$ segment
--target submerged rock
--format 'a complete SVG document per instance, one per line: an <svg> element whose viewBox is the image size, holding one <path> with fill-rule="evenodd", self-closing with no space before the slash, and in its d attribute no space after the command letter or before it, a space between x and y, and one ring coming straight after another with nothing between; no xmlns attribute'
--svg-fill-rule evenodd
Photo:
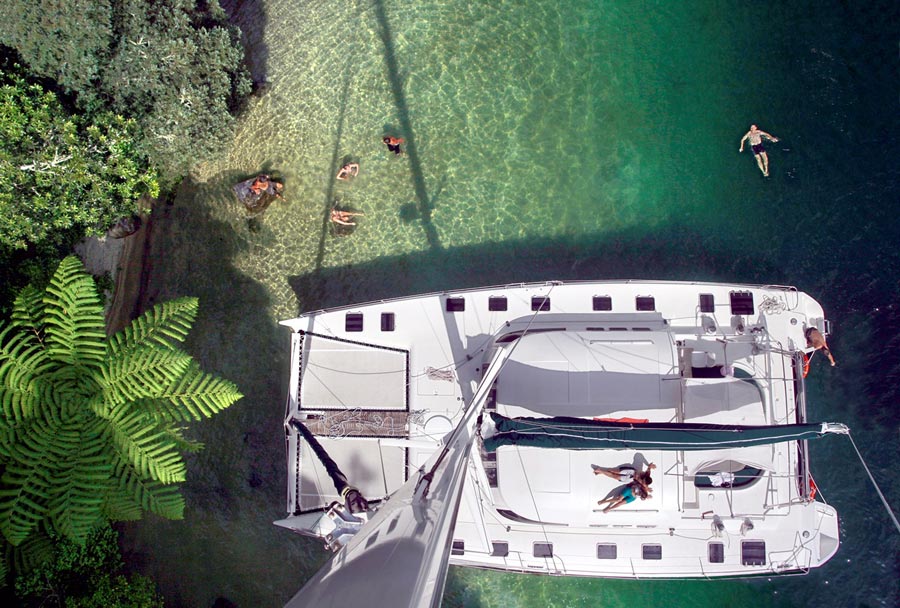
<svg viewBox="0 0 900 608"><path fill-rule="evenodd" d="M142 225L142 219L136 215L133 216L121 218L108 230L106 236L110 238L117 239L123 238L131 235L138 231Z"/></svg>
<svg viewBox="0 0 900 608"><path fill-rule="evenodd" d="M233 189L238 199L244 206L251 216L259 215L277 198L283 199L282 193L285 185L271 179L268 175L262 174L234 185Z"/></svg>

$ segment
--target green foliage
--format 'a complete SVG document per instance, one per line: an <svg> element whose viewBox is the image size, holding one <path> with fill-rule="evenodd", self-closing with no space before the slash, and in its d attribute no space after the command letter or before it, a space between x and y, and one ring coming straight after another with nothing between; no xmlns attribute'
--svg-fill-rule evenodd
<svg viewBox="0 0 900 608"><path fill-rule="evenodd" d="M80 227L89 234L103 233L118 218L138 212L140 198L145 195L156 196L159 191L155 171L148 169L147 159L136 149L137 122L109 113L96 114L92 121L67 115L56 95L33 83L29 83L15 72L17 66L5 66L0 74L0 245L12 248L24 248L26 244L52 240L72 227Z"/></svg>
<svg viewBox="0 0 900 608"><path fill-rule="evenodd" d="M121 574L123 564L119 551L116 532L108 525L103 525L92 531L83 545L65 539L55 538L51 557L38 566L24 570L15 579L16 594L25 605L44 606L57 606L69 608L162 608L163 604L151 580L140 576L127 577Z"/></svg>
<svg viewBox="0 0 900 608"><path fill-rule="evenodd" d="M45 290L24 289L14 303L11 321L0 325L0 505L0 531L11 544L19 545L42 525L55 534L81 542L103 519L137 519L147 510L172 519L182 518L184 502L176 484L185 480L187 470L181 453L199 447L183 438L178 424L216 415L242 396L232 383L203 372L192 358L178 347L187 335L198 311L197 299L185 298L159 305L107 340L104 330L103 310L93 281L76 257L65 258Z"/></svg>
<svg viewBox="0 0 900 608"><path fill-rule="evenodd" d="M132 113L140 123L144 136L144 146L151 160L165 177L183 176L196 161L210 158L232 135L233 121L228 110L251 91L246 71L242 66L243 54L238 31L227 25L224 13L216 2L210 2L206 12L195 11L196 2L189 0L167 0L163 2L146 3L142 0L117 0L117 12L121 20L116 35L122 40L104 73L103 85L115 111Z"/></svg>
<svg viewBox="0 0 900 608"><path fill-rule="evenodd" d="M166 186L187 173L194 163L210 158L232 134L233 119L230 113L250 91L250 81L245 68L239 30L228 24L226 16L216 0L200 3L195 0L77 0L65 3L49 0L4 0L0 9L6 27L0 30L0 42L16 49L35 74L55 80L64 90L76 96L78 105L90 113L107 110L136 119L140 130L139 147L158 169Z"/></svg>
<svg viewBox="0 0 900 608"><path fill-rule="evenodd" d="M4 0L0 5L0 19L4 26L0 31L0 43L16 49L27 62L33 74L56 81L63 90L70 92L89 91L95 89L100 80L101 70L113 44L112 9L109 0L67 0L63 2L56 0Z"/></svg>

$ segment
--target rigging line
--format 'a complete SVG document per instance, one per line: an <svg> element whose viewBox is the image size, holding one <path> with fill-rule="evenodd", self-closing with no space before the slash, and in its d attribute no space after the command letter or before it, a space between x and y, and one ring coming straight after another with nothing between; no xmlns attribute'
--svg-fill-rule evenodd
<svg viewBox="0 0 900 608"><path fill-rule="evenodd" d="M856 445L851 435L848 433L847 435L863 466L887 511L899 533L900 531L900 523L875 480L866 463Z"/></svg>
<svg viewBox="0 0 900 608"><path fill-rule="evenodd" d="M448 452L453 438L460 427L466 420L470 408L474 405L474 401L463 408L463 417L454 430L450 440L443 447L440 454L429 471L425 476L430 476L434 474ZM495 383L500 374L520 342L521 338L525 336L536 318L539 310L536 310L532 316L522 335L511 344L505 358L501 361L500 366L494 378ZM556 285L554 282L551 286L544 298L549 298ZM492 366L495 360L492 360L488 368ZM483 412L484 402L481 406Z"/></svg>

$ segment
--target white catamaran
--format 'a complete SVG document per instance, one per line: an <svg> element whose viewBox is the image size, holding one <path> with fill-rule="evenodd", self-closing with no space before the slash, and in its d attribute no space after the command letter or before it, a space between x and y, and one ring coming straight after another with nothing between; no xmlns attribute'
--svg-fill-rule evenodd
<svg viewBox="0 0 900 608"><path fill-rule="evenodd" d="M804 380L813 350L809 333L824 337L831 330L820 305L811 297L790 287L651 281L518 284L394 299L306 314L282 323L291 328L291 374L285 424L288 472L287 517L276 524L322 539L336 554L288 605L344 608L363 599L376 606L439 606L448 564L553 575L626 578L738 577L805 572L828 561L839 549L838 518L835 509L815 499L807 440L848 429L840 424L808 423Z"/></svg>

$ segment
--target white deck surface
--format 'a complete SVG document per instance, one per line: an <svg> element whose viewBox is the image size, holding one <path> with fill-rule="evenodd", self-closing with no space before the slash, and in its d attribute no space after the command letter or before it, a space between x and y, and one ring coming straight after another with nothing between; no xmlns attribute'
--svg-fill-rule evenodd
<svg viewBox="0 0 900 608"><path fill-rule="evenodd" d="M304 344L304 378L300 394L300 402L305 410L320 408L335 409L369 409L406 410L406 353L307 335Z"/></svg>

